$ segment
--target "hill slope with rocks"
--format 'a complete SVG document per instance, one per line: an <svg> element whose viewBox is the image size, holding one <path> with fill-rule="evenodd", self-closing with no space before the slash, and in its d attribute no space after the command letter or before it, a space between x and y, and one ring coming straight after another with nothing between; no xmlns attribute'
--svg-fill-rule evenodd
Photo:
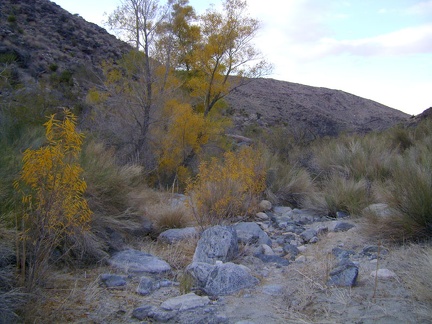
<svg viewBox="0 0 432 324"><path fill-rule="evenodd" d="M45 0L5 0L0 3L0 62L13 64L15 82L25 83L30 80L37 80L54 72L71 72L76 92L82 91L75 98L81 99L85 97L85 91L101 77L99 66L104 60L117 59L132 48L95 24L86 21L78 15L73 15L51 1ZM408 119L408 115L404 113L369 100L340 91L323 88L319 88L270 79L256 79L231 93L227 98L230 113L234 119L234 125L241 130L250 125L261 127L294 125L316 136L328 135L333 136L343 132L365 132L385 129Z"/></svg>
<svg viewBox="0 0 432 324"><path fill-rule="evenodd" d="M325 135L334 136L342 132L353 132L364 133L375 130L382 130L407 120L409 115L381 104L346 92L319 87L315 87L271 79L257 79L236 90L228 96L227 100L234 110L234 116L235 126L244 127L248 125L266 126L285 126L301 128L314 135L321 136Z"/></svg>

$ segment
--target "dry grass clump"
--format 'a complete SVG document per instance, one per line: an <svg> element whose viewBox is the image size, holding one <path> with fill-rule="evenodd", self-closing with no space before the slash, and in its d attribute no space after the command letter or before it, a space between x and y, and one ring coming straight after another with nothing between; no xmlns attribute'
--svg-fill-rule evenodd
<svg viewBox="0 0 432 324"><path fill-rule="evenodd" d="M407 245L395 252L395 257L403 261L403 266L399 269L398 273L400 277L412 294L415 299L423 304L427 310L430 319L432 315L432 248L430 245L426 246L414 245Z"/></svg>
<svg viewBox="0 0 432 324"><path fill-rule="evenodd" d="M104 214L115 214L120 213L128 208L128 193L135 187L144 182L144 178L142 172L142 167L137 165L128 165L120 166L116 164L115 153L113 150L106 149L102 143L91 141L85 145L82 152L80 162L84 170L84 176L88 185L86 193L88 198L89 204L93 212Z"/></svg>
<svg viewBox="0 0 432 324"><path fill-rule="evenodd" d="M260 150L249 147L243 147L235 152L226 152L223 157L223 160L213 158L208 162L202 162L199 167L199 172L197 177L188 184L186 191L190 198L193 215L199 225L204 226L210 224L222 223L228 221L237 216L246 216L257 211L257 207L261 196L265 188L265 164Z"/></svg>
<svg viewBox="0 0 432 324"><path fill-rule="evenodd" d="M287 162L283 162L277 155L269 155L267 158L267 164L266 191L266 195L273 203L286 205L298 208L309 208L315 206L318 199L318 194L316 186L309 173L304 169L295 165L293 166Z"/></svg>
<svg viewBox="0 0 432 324"><path fill-rule="evenodd" d="M177 228L183 228L191 225L193 221L191 214L184 205L173 206L169 204L163 203L148 206L146 214L150 220L152 220L155 227L156 232L160 232L159 233L168 229Z"/></svg>
<svg viewBox="0 0 432 324"><path fill-rule="evenodd" d="M390 215L386 216L377 215L370 211L365 211L364 215L370 223L365 226L370 235L374 235L384 239L400 242L408 240L420 240L429 238L432 233L432 163L430 159L432 152L428 146L418 145L407 150L403 156L400 156L392 171L393 175L392 179L385 183L386 187L381 189L380 195L385 203L387 203L390 209Z"/></svg>
<svg viewBox="0 0 432 324"><path fill-rule="evenodd" d="M371 200L370 195L369 184L363 179L357 181L353 179L348 179L333 174L323 185L323 193L329 216L336 216L336 211L344 211L351 215L360 215L361 211L370 204Z"/></svg>

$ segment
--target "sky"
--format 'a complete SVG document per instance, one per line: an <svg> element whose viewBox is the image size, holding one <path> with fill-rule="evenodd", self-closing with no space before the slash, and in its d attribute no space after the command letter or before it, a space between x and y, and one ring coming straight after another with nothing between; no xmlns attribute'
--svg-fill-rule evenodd
<svg viewBox="0 0 432 324"><path fill-rule="evenodd" d="M432 0L259 0L247 0L250 16L261 21L261 28L254 42L265 58L274 66L273 73L265 77L308 85L341 90L369 99L413 115L418 114L432 106ZM65 9L103 27L108 28L104 23L107 19L106 13L112 13L122 0L51 0ZM213 4L218 8L222 0L188 0L198 13L202 13Z"/></svg>

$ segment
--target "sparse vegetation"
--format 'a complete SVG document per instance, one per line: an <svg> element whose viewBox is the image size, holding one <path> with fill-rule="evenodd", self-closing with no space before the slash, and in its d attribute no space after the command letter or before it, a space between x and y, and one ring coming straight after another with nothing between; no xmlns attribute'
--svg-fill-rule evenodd
<svg viewBox="0 0 432 324"><path fill-rule="evenodd" d="M226 0L222 14L213 7L199 18L187 1L170 2L169 15L154 15L153 25L134 26L141 29L134 35L137 48L149 46L146 53L133 51L116 61L105 62L101 68L88 65L67 65L61 56L79 58L80 39L74 35L70 42L62 41L62 49L40 58L40 63L29 66L30 57L26 51L5 49L0 57L0 322L20 321L19 314L25 322L44 321L45 311L50 314L46 321L78 321L72 307L84 311L102 308L91 298L107 293L99 284L97 271L92 266L102 266L112 251L132 246L158 255L170 264L181 293L191 292L193 279L183 271L191 262L198 237L168 245L155 241L158 234L167 229L232 223L255 216L260 199L266 198L274 204L317 211L320 216L336 217L337 212L344 212L361 222L368 241L380 240L404 251L406 245L407 273L402 275L403 282L412 289L414 297L429 307L432 302L430 282L432 262L430 243L432 232L432 120L425 120L414 126L397 125L387 131L364 134L344 134L334 138L320 138L296 125L265 127L260 115L240 133L230 122L234 110L224 102L225 95L248 80L244 77L262 75L268 68L266 62L250 65L259 55L249 42L258 30L258 22L245 14L246 1ZM329 289L326 285L329 272L337 263L330 251L323 251L321 246L309 249L307 257L315 260L313 266L306 264L287 279L297 281L297 301L289 294L284 298L290 311L301 313L319 294L347 308L359 298L352 290ZM30 37L27 31L22 39L30 39L30 48L45 48L49 35ZM5 21L15 29L20 10L15 10ZM128 290L115 292L129 304L136 304L136 300L127 299ZM242 107L240 116L249 119L256 116ZM381 213L365 207L379 203L385 212ZM73 19L65 15L60 20L74 26ZM151 44L143 44L142 33L150 36ZM76 117L69 111L60 109L67 106L76 108ZM20 312L19 308L30 300L31 308ZM231 139L249 137L239 145ZM321 315L334 309L318 309ZM61 29L63 39L71 36ZM78 275L80 267L84 267L84 276ZM305 322L313 317L299 316ZM361 269L364 277L369 269ZM239 33L232 26L242 27ZM369 282L361 282L370 289Z"/></svg>

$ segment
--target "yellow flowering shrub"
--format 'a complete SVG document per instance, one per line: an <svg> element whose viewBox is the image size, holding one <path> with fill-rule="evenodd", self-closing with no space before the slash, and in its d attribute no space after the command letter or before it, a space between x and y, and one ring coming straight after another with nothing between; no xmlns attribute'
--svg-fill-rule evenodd
<svg viewBox="0 0 432 324"><path fill-rule="evenodd" d="M195 180L190 182L187 187L187 192L191 199L191 205L196 219L202 225L208 223L212 224L219 223L236 216L244 216L254 211L260 195L265 190L265 170L262 155L260 152L250 147L245 147L235 152L226 152L223 157L223 161L213 158L208 162L201 163L199 167L199 173Z"/></svg>
<svg viewBox="0 0 432 324"><path fill-rule="evenodd" d="M79 155L83 141L83 134L76 132L76 118L70 111L65 110L64 120L57 120L53 114L45 124L47 144L37 149L27 149L23 155L23 166L19 178L13 186L22 194L23 212L20 218L17 222L17 226L20 231L20 256L22 275L30 286L36 284L38 277L42 275L52 251L59 246L64 238L68 235L72 235L76 231L84 231L88 229L91 216L91 212L83 195L86 189L86 184L81 175L83 171L78 162Z"/></svg>

